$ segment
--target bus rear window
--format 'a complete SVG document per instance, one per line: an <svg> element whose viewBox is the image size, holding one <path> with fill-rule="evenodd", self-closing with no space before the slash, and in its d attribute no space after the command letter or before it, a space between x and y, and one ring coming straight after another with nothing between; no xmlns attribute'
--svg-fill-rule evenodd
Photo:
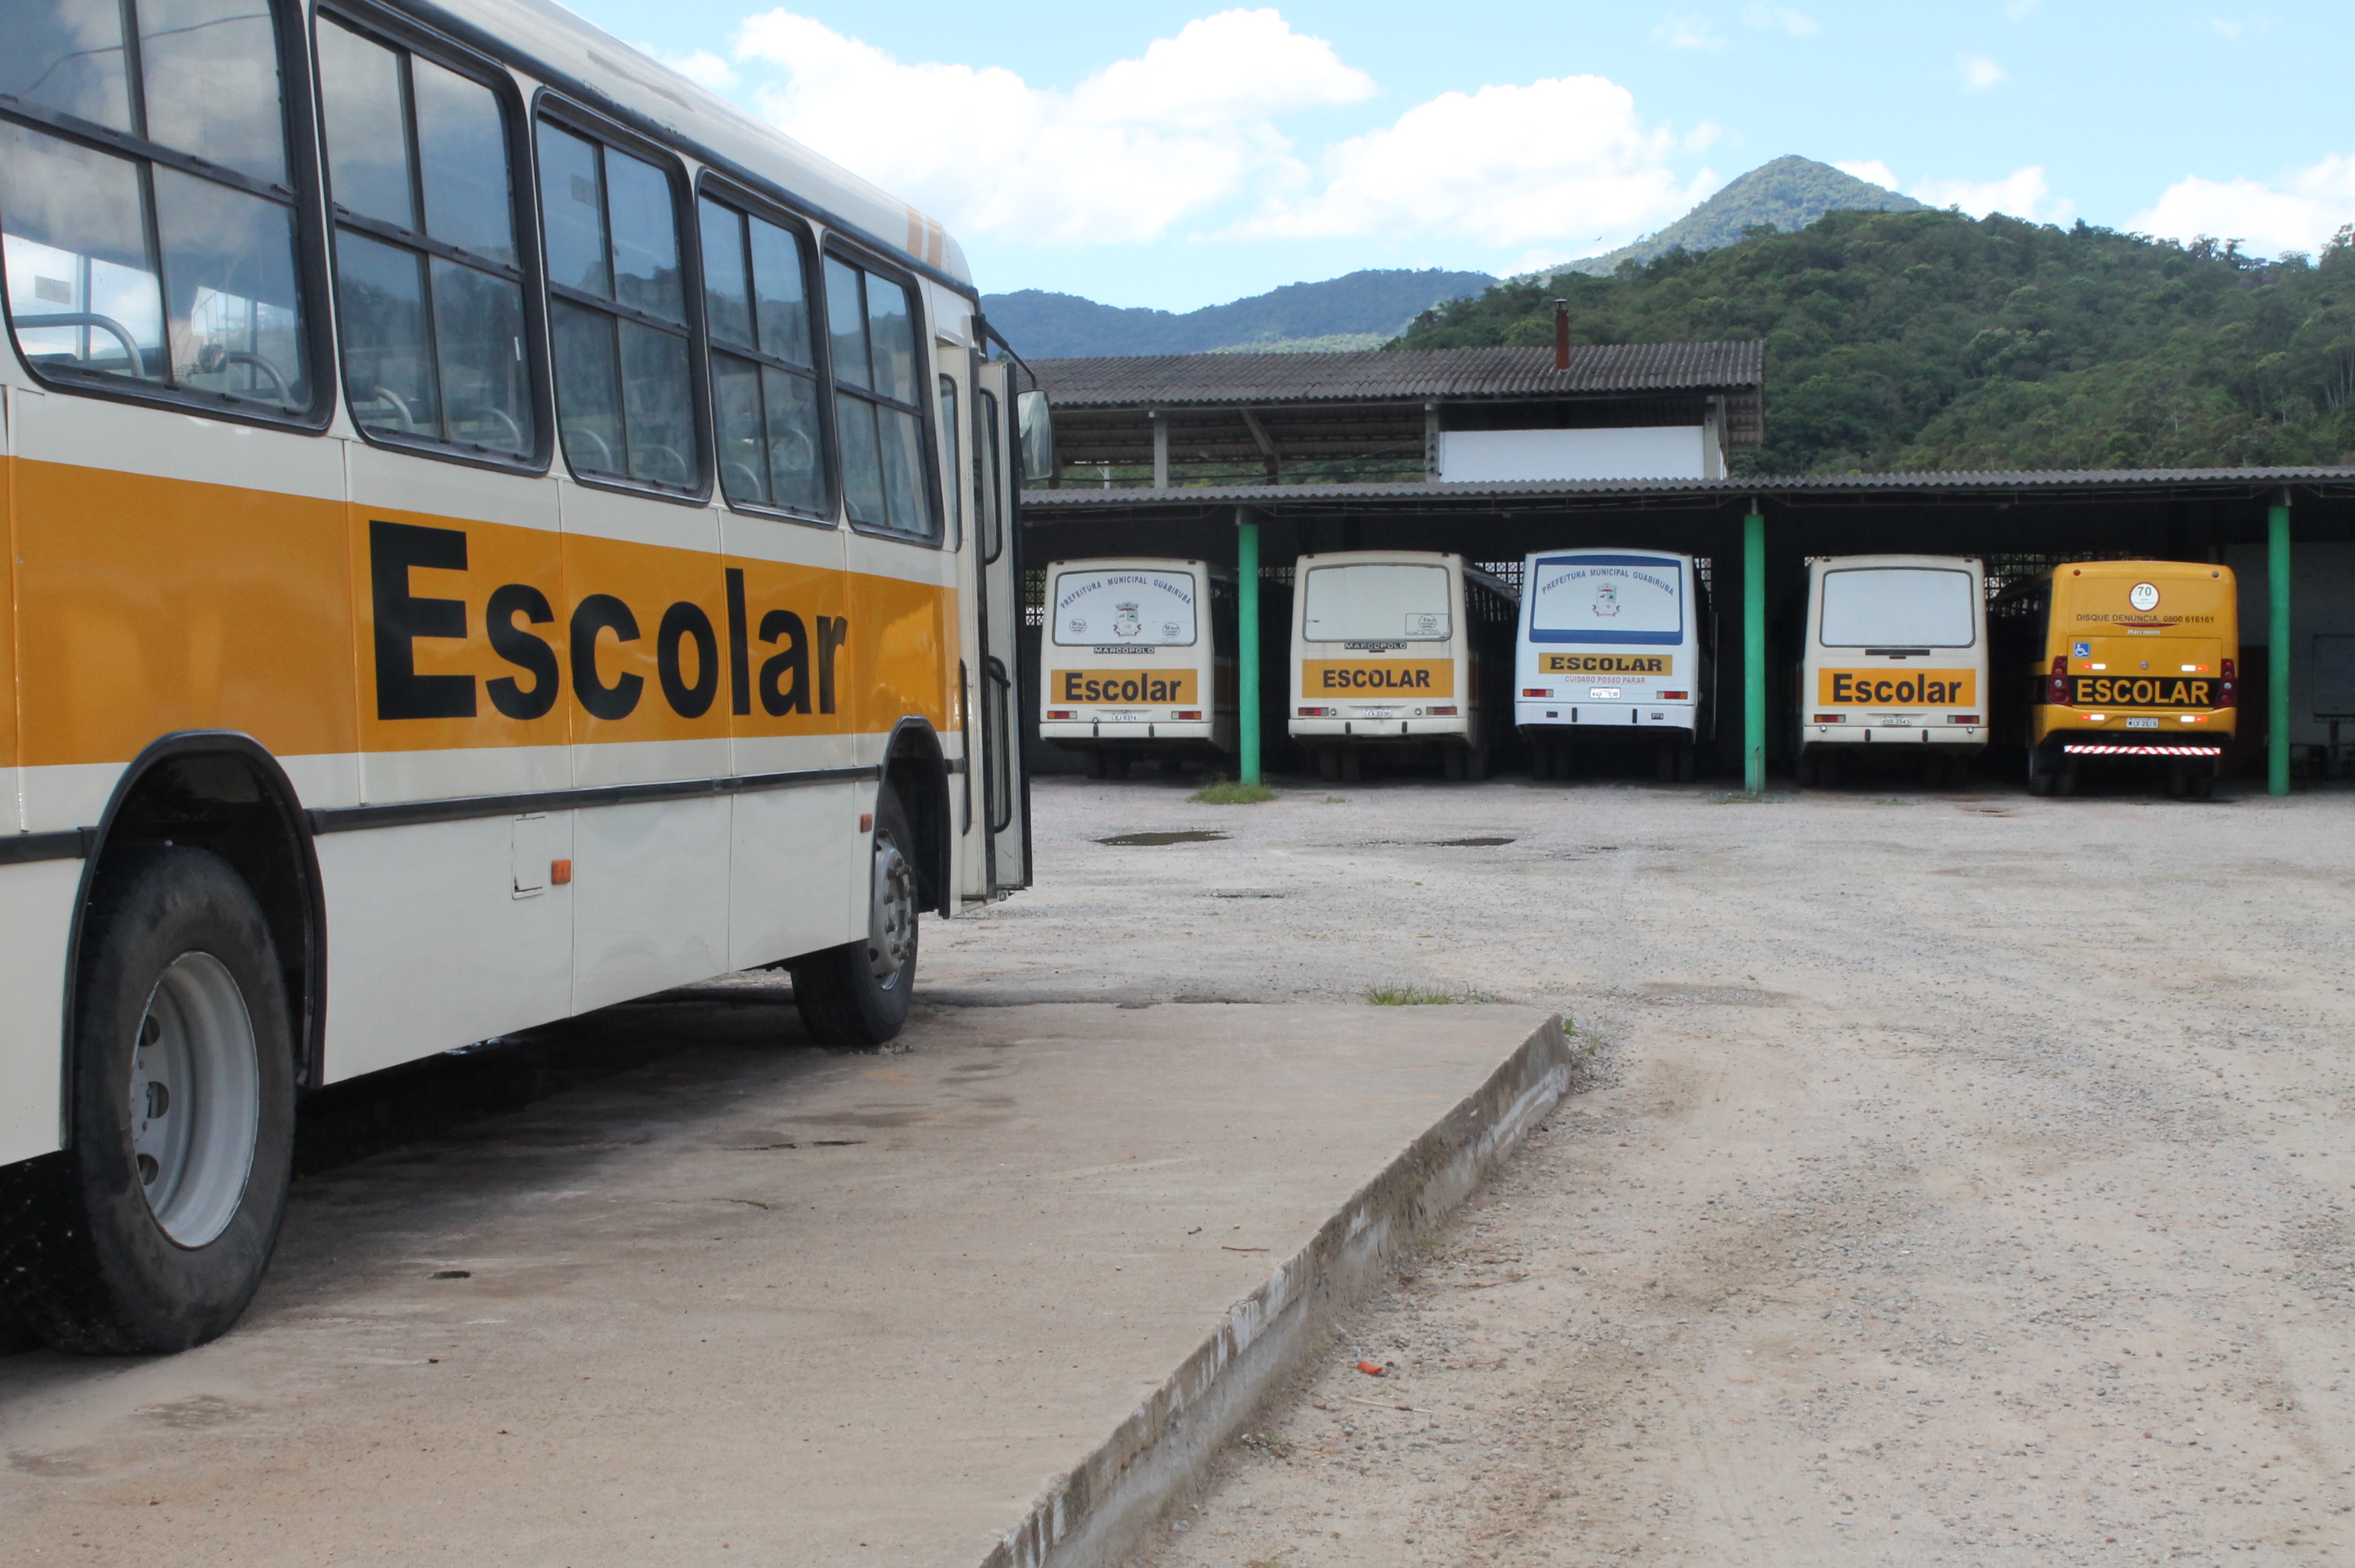
<svg viewBox="0 0 2355 1568"><path fill-rule="evenodd" d="M1312 568L1306 578L1303 635L1309 641L1444 641L1452 635L1452 617L1447 569L1434 565L1369 562Z"/></svg>
<svg viewBox="0 0 2355 1568"><path fill-rule="evenodd" d="M1643 641L1672 643L1680 640L1683 627L1679 562L1623 555L1540 559L1530 580L1531 634L1540 641Z"/></svg>
<svg viewBox="0 0 2355 1568"><path fill-rule="evenodd" d="M1196 585L1192 577L1153 571L1067 571L1056 576L1053 597L1053 641L1060 647L1109 643L1139 643L1158 645L1191 645L1197 638Z"/></svg>
<svg viewBox="0 0 2355 1568"><path fill-rule="evenodd" d="M1873 568L1827 571L1822 581L1820 644L1833 647L1891 645L1966 647L1976 643L1971 576L1966 571L1925 568Z"/></svg>

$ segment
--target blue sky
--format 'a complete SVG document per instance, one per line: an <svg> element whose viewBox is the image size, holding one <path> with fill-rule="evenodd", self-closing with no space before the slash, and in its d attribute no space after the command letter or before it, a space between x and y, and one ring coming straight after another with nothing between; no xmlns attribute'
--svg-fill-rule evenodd
<svg viewBox="0 0 2355 1568"><path fill-rule="evenodd" d="M1366 266L1445 266L1502 273L1606 250L1661 226L1733 176L1788 152L1838 164L1936 204L2154 232L2243 238L2258 252L2314 249L2355 215L2355 123L2343 110L2355 6L1988 0L1932 7L1717 0L1653 9L1579 5L1312 3L1259 8L1030 0L986 6L803 0L779 10L732 0L575 0L576 9L950 224L988 291L1037 287L1178 311Z"/></svg>

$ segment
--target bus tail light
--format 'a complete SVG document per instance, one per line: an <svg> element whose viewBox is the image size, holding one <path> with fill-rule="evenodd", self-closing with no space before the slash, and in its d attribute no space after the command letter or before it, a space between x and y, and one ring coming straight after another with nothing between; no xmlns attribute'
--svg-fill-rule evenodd
<svg viewBox="0 0 2355 1568"><path fill-rule="evenodd" d="M2236 660L2228 657L2221 660L2221 673L2216 707L2220 709L2234 709L2236 705Z"/></svg>
<svg viewBox="0 0 2355 1568"><path fill-rule="evenodd" d="M1818 725L1845 723L1846 714L1838 712L1819 712L1812 715L1812 722Z"/></svg>
<svg viewBox="0 0 2355 1568"><path fill-rule="evenodd" d="M1950 714L1947 720L1950 724L1968 726L1977 726L1980 722L1980 716L1977 714Z"/></svg>
<svg viewBox="0 0 2355 1568"><path fill-rule="evenodd" d="M2070 699L2066 656L2054 656L2048 682L2047 701L2050 705L2065 706L2069 704Z"/></svg>
<svg viewBox="0 0 2355 1568"><path fill-rule="evenodd" d="M1202 716L1200 710L1174 710L1173 719L1179 720L1199 720Z"/></svg>
<svg viewBox="0 0 2355 1568"><path fill-rule="evenodd" d="M1659 695L1661 700L1668 701L1682 701L1690 699L1689 692L1682 690L1664 690Z"/></svg>
<svg viewBox="0 0 2355 1568"><path fill-rule="evenodd" d="M1050 720L1071 720L1076 718L1075 710L1064 709L1048 710L1046 718Z"/></svg>
<svg viewBox="0 0 2355 1568"><path fill-rule="evenodd" d="M1326 707L1312 707L1305 706L1298 709L1298 716L1311 718L1328 718L1337 716L1337 709Z"/></svg>
<svg viewBox="0 0 2355 1568"><path fill-rule="evenodd" d="M1432 706L1426 709L1428 715L1434 717L1457 717L1458 709L1455 705Z"/></svg>
<svg viewBox="0 0 2355 1568"><path fill-rule="evenodd" d="M1522 688L1521 695L1525 698L1545 699L1551 695L1550 688Z"/></svg>

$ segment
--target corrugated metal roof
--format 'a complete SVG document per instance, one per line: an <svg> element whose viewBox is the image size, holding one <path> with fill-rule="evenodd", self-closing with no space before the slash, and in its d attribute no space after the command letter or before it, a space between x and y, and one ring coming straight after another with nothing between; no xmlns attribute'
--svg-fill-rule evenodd
<svg viewBox="0 0 2355 1568"><path fill-rule="evenodd" d="M2262 490L2291 485L2328 484L2355 488L2355 465L2184 469L2050 471L1943 471L1711 479L1630 478L1607 480L1271 485L1153 488L1096 488L1076 484L1061 489L1025 488L1021 503L1027 507L1058 510L1111 507L1409 501L1459 502L1609 496L1653 496L1963 492L2020 493L2041 491Z"/></svg>
<svg viewBox="0 0 2355 1568"><path fill-rule="evenodd" d="M1496 347L1431 351L1378 350L1346 353L1219 354L1050 359L1030 362L1043 388L1058 408L1169 408L1214 405L1528 398L1555 396L1753 389L1763 386L1763 344L1754 341L1573 347L1568 370L1554 369L1552 348Z"/></svg>

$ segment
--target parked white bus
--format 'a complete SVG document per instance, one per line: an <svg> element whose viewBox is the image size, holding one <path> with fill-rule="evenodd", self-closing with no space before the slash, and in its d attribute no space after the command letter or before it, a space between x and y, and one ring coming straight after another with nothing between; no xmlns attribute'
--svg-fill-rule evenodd
<svg viewBox="0 0 2355 1568"><path fill-rule="evenodd" d="M1518 616L1512 587L1453 553L1373 550L1302 556L1297 561L1291 642L1291 736L1314 756L1319 776L1328 781L1358 779L1367 752L1437 752L1446 777L1485 778L1501 717L1510 710L1502 683L1509 677L1511 629Z"/></svg>
<svg viewBox="0 0 2355 1568"><path fill-rule="evenodd" d="M1571 778L1579 750L1650 748L1662 781L1691 781L1697 744L1708 739L1713 706L1714 628L1692 557L1629 548L1539 551L1527 557L1515 678L1515 721L1530 745L1534 776Z"/></svg>
<svg viewBox="0 0 2355 1568"><path fill-rule="evenodd" d="M1969 761L1985 749L1987 740L1988 660L1984 568L1977 559L1908 555L1810 558L1806 622L1796 694L1797 772L1801 784L1833 785L1844 765L1917 767L1934 787L1959 781Z"/></svg>
<svg viewBox="0 0 2355 1568"><path fill-rule="evenodd" d="M1041 739L1084 756L1090 777L1124 777L1133 760L1152 757L1170 765L1192 757L1211 761L1232 755L1236 748L1235 615L1233 572L1201 561L1124 558L1053 563L1047 568L1045 634L1039 660Z"/></svg>
<svg viewBox="0 0 2355 1568"><path fill-rule="evenodd" d="M9 793L0 870L0 1302L53 1345L96 1351L172 1350L223 1332L254 1291L282 1216L298 1092L724 971L788 965L803 1017L822 1040L872 1043L899 1029L916 974L919 912L948 915L1028 880L1027 803L1012 714L1018 614L1007 364L986 357L975 285L941 227L552 5L481 0L5 0L0 72L0 211L10 347L0 355L0 440L14 573L0 609L0 757Z"/></svg>

